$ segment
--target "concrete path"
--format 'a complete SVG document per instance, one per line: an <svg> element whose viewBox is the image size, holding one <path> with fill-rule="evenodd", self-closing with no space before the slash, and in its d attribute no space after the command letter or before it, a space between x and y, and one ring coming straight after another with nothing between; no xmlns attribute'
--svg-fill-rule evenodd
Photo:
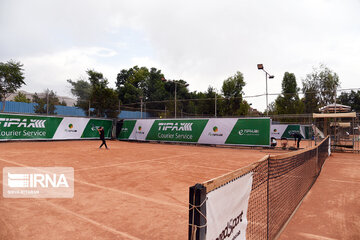
<svg viewBox="0 0 360 240"><path fill-rule="evenodd" d="M302 239L333 240L331 239L360 239L360 154L340 153L333 153L326 161L319 177L307 195L299 208L278 239L282 240L291 239L291 240Z"/></svg>

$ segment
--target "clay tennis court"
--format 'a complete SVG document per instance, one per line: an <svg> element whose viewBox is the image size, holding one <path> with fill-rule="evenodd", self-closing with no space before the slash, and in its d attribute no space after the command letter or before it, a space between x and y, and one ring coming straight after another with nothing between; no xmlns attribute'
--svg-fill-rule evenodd
<svg viewBox="0 0 360 240"><path fill-rule="evenodd" d="M0 239L183 239L187 239L188 229L188 197L189 187L196 183L205 181L257 161L269 153L279 153L279 150L273 150L220 148L200 146L108 141L109 150L98 149L99 141L57 141L53 142L16 142L0 143L0 168L7 167L73 167L75 172L75 193L73 199L18 199L0 198ZM1 170L0 182L3 179Z"/></svg>

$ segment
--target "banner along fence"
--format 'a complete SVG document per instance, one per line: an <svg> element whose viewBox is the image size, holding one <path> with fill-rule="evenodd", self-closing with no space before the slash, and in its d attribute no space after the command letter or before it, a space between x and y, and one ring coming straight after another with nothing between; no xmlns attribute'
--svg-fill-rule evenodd
<svg viewBox="0 0 360 240"><path fill-rule="evenodd" d="M325 160L330 154L330 140L328 136L317 146L295 152L274 156L267 156L255 163L206 182L190 187L189 196L189 239L194 240L217 239L215 240L234 239L275 239L313 184L319 175Z"/></svg>
<svg viewBox="0 0 360 240"><path fill-rule="evenodd" d="M28 115L6 114L0 114L0 141L17 140L54 140L77 139L88 139L99 138L99 134L97 130L98 126L103 126L105 131L105 135L107 138L111 137L112 125L112 120L69 117L58 117L48 116Z"/></svg>
<svg viewBox="0 0 360 240"><path fill-rule="evenodd" d="M268 118L208 118L206 119L168 119L156 120L152 119L130 120L124 120L118 139L123 140L153 141L172 142L182 142L206 144L220 144L251 146L270 146L270 128L271 120Z"/></svg>
<svg viewBox="0 0 360 240"><path fill-rule="evenodd" d="M299 132L304 138L305 139L312 139L313 135L312 125L289 124L288 124L272 124L271 127L271 137L273 137L277 139L285 138L289 139L293 139L293 136L291 136L292 131L293 132Z"/></svg>

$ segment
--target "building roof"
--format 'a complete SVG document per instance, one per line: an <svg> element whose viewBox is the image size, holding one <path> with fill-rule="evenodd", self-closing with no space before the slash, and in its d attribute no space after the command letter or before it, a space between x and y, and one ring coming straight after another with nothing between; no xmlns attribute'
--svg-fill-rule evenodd
<svg viewBox="0 0 360 240"><path fill-rule="evenodd" d="M323 113L338 113L351 112L351 107L349 106L338 104L330 104L328 105L323 107L318 110Z"/></svg>

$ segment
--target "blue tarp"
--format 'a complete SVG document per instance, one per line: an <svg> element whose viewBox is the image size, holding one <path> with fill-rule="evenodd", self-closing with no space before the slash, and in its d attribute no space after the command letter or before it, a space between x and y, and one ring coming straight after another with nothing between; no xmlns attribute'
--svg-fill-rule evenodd
<svg viewBox="0 0 360 240"><path fill-rule="evenodd" d="M5 109L4 112L18 113L22 113L35 114L34 110L34 106L38 105L35 103L14 102L10 101L6 101L5 105ZM86 116L85 111L82 109L77 107L73 107L57 105L54 107L56 108L55 112L57 115L68 116L80 116L82 117ZM121 112L118 116L118 118L125 119L132 119L141 118L141 112L139 111L121 111ZM149 113L145 112L142 113L143 118L149 118L151 117ZM0 102L0 112L2 109L2 102Z"/></svg>

